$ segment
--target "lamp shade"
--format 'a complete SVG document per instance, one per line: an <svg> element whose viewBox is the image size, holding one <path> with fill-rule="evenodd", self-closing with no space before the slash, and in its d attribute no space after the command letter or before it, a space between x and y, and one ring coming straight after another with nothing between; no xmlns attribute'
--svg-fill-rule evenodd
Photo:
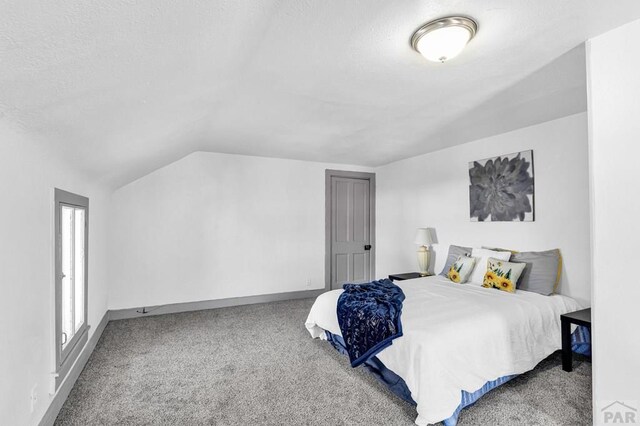
<svg viewBox="0 0 640 426"><path fill-rule="evenodd" d="M418 228L416 234L415 240L415 244L423 246L427 246L433 243L432 239L431 234L427 228Z"/></svg>

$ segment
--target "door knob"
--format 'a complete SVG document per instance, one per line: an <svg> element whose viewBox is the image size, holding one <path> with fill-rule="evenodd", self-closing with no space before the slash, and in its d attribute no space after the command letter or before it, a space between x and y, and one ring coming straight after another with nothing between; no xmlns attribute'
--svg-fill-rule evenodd
<svg viewBox="0 0 640 426"><path fill-rule="evenodd" d="M367 244L367 245L364 246L364 250L371 250L372 246Z"/></svg>

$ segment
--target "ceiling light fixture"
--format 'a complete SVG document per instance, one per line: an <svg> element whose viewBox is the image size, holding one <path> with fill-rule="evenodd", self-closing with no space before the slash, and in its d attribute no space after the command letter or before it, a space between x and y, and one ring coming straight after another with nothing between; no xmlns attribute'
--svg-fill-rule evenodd
<svg viewBox="0 0 640 426"><path fill-rule="evenodd" d="M419 28L411 37L411 46L418 52L428 60L436 62L444 62L458 55L477 32L478 27L476 22L470 18L457 16L452 16L435 20L428 23Z"/></svg>

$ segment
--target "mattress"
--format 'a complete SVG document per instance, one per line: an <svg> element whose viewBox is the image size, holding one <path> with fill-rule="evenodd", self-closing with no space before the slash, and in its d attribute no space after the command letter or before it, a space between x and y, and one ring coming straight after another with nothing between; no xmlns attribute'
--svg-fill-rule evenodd
<svg viewBox="0 0 640 426"><path fill-rule="evenodd" d="M396 282L406 295L401 318L404 336L377 354L377 359L404 380L416 405L418 414L416 425L434 424L450 417L460 405L461 392L475 392L488 382L531 370L542 360L561 347L560 314L583 308L577 301L562 295L545 296L523 291L508 293L471 284L455 284L443 277L435 276ZM325 331L341 337L336 312L337 299L343 290L333 290L320 295L312 307L305 325L313 338L326 338Z"/></svg>

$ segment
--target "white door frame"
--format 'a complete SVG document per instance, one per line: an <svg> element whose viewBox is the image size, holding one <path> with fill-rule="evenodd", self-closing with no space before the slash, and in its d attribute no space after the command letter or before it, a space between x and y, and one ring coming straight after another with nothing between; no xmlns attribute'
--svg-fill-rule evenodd
<svg viewBox="0 0 640 426"><path fill-rule="evenodd" d="M372 280L375 279L376 250L375 231L376 227L375 212L375 200L376 186L375 173L335 170L327 169L325 172L325 290L331 290L331 284L332 258L331 254L332 250L331 220L332 210L332 190L331 179L334 177L361 179L369 181L370 219L370 241L372 247L370 251L370 275Z"/></svg>

